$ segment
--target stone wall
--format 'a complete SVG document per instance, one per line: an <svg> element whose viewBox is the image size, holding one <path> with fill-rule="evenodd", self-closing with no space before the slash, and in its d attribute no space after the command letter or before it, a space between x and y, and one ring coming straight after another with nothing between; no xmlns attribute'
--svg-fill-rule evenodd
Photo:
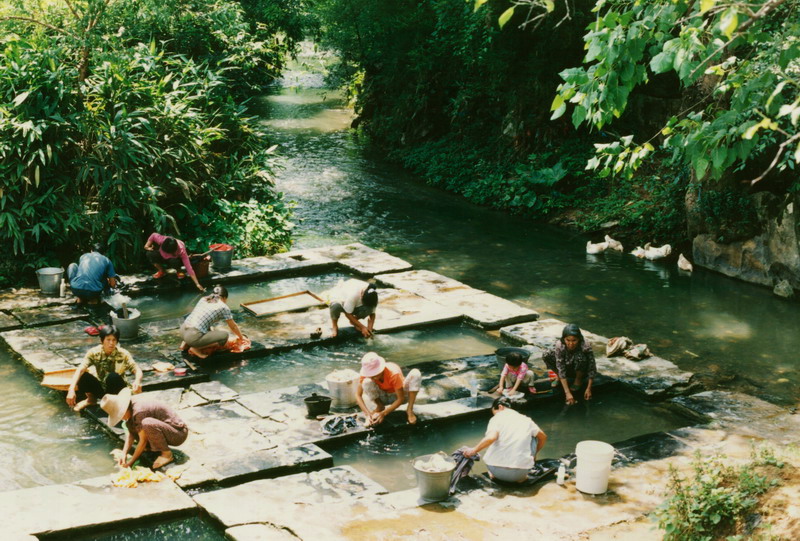
<svg viewBox="0 0 800 541"><path fill-rule="evenodd" d="M786 297L792 297L795 290L800 289L800 224L794 211L799 199L797 195L790 194L778 196L765 191L752 195L762 227L762 233L750 239L725 244L717 242L713 235L704 233L696 235L693 240L693 259L695 264L738 279L774 288L776 294Z"/></svg>

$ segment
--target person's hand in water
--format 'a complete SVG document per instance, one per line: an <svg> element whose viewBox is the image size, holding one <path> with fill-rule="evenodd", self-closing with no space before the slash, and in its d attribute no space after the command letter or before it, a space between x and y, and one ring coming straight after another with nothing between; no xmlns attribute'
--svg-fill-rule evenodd
<svg viewBox="0 0 800 541"><path fill-rule="evenodd" d="M590 386L589 388L588 386L584 394L584 397L587 401L592 399L592 394Z"/></svg>
<svg viewBox="0 0 800 541"><path fill-rule="evenodd" d="M571 393L566 395L566 404L568 405L572 405L576 404L576 400L572 394Z"/></svg>

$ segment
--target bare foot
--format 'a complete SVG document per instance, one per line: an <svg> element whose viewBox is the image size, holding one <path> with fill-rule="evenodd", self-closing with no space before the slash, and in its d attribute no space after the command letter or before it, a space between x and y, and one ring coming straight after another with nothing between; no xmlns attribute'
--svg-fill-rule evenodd
<svg viewBox="0 0 800 541"><path fill-rule="evenodd" d="M174 458L171 451L166 451L159 456L154 462L152 468L154 470L159 469L168 464L172 462Z"/></svg>
<svg viewBox="0 0 800 541"><path fill-rule="evenodd" d="M200 350L194 347L189 347L188 352L192 355L201 359L204 359L208 357L208 354L204 353Z"/></svg>
<svg viewBox="0 0 800 541"><path fill-rule="evenodd" d="M186 351L188 348L188 346L185 341L182 341L179 347L180 350L182 351Z"/></svg>
<svg viewBox="0 0 800 541"><path fill-rule="evenodd" d="M73 411L75 412L79 412L86 408L88 406L92 405L96 405L96 401L95 400L91 400L87 398L79 402L74 406Z"/></svg>
<svg viewBox="0 0 800 541"><path fill-rule="evenodd" d="M408 411L407 414L408 423L411 425L416 425L418 420L416 415L415 415L413 411Z"/></svg>

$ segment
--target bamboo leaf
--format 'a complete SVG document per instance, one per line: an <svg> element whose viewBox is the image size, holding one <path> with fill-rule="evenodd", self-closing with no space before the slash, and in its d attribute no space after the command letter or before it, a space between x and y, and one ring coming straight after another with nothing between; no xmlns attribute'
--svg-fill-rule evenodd
<svg viewBox="0 0 800 541"><path fill-rule="evenodd" d="M499 27L502 29L509 20L510 20L514 13L515 7L512 6L505 11L500 16L498 20Z"/></svg>

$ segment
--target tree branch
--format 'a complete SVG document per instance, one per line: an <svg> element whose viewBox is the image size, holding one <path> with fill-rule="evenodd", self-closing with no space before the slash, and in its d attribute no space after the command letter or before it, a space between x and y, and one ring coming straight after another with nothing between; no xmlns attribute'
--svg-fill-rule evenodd
<svg viewBox="0 0 800 541"><path fill-rule="evenodd" d="M781 157L785 151L787 147L795 141L800 139L800 133L797 133L782 143L781 144L775 156L767 169L758 177L749 182L752 185L754 185L760 181L776 167Z"/></svg>
<svg viewBox="0 0 800 541"><path fill-rule="evenodd" d="M66 30L49 24L29 17L19 16L4 16L0 18L0 22L14 20L18 21L27 22L39 25L54 31L67 35L71 37L78 37L72 33Z"/></svg>

